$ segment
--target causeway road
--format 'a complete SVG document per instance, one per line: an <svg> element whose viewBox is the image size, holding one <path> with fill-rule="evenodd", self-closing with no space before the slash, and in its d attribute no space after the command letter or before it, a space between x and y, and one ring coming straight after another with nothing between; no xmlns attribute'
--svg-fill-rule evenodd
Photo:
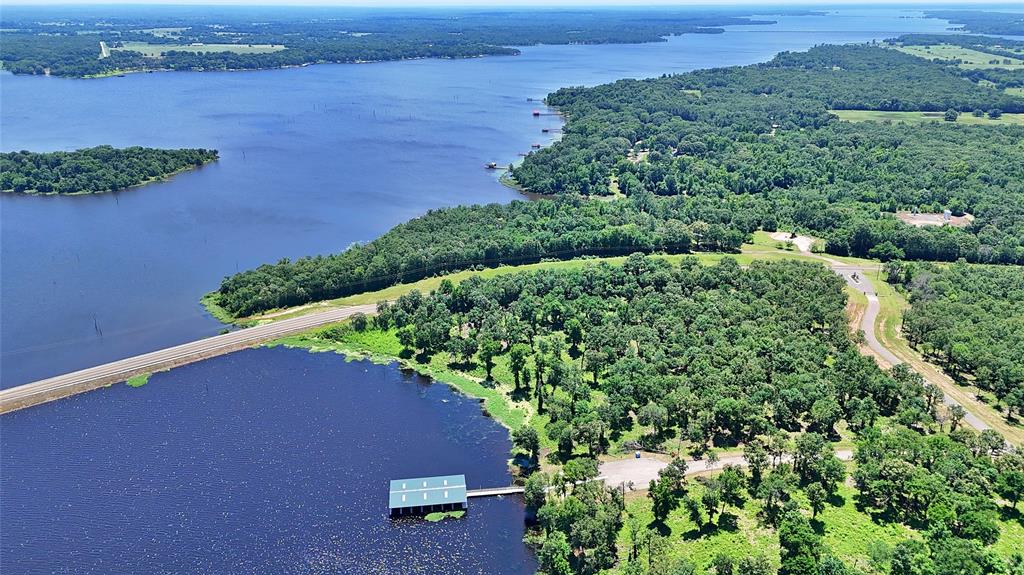
<svg viewBox="0 0 1024 575"><path fill-rule="evenodd" d="M327 310L242 329L85 369L7 389L0 390L0 414L80 393L126 380L132 376L164 370L246 348L284 336L344 320L357 313L372 314L376 312L376 304L365 304Z"/></svg>

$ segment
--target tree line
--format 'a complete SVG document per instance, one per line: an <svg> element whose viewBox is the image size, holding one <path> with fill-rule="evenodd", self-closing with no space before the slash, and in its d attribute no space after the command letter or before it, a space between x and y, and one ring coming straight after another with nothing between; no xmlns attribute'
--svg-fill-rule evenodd
<svg viewBox="0 0 1024 575"><path fill-rule="evenodd" d="M829 109L854 109L902 111L1024 111L1024 100L971 82L954 69L893 50L865 45L857 46L821 46L802 53L781 53L771 62L751 66L705 70L647 80L626 80L591 88L564 88L548 96L548 103L561 109L567 117L563 138L549 148L530 154L511 174L527 190L541 194L628 195L644 192L660 195L721 198L755 208L766 229L783 226L808 230L827 239L826 249L833 254L895 258L1008 263L1024 262L1024 155L1019 151L1024 127L956 126L943 122L913 125L872 122L840 122ZM912 228L893 216L900 209L975 215L976 219L968 228Z"/></svg>
<svg viewBox="0 0 1024 575"><path fill-rule="evenodd" d="M160 149L139 147L115 148L107 145L67 152L50 152L44 153L21 151L0 154L0 191L36 194L80 194L118 191L170 175L185 169L197 167L217 159L218 151L203 149Z"/></svg>
<svg viewBox="0 0 1024 575"><path fill-rule="evenodd" d="M519 11L398 11L388 14L338 9L311 9L284 17L278 12L259 13L259 8L243 13L222 12L208 16L176 13L173 9L131 17L105 17L99 26L94 18L62 14L58 22L31 12L3 15L4 42L0 47L0 59L5 69L17 74L48 74L60 76L83 76L134 70L210 70L263 69L317 63L345 63L434 57L449 58L519 54L515 46L542 44L584 44L662 42L668 36L686 33L722 33L724 25L773 23L746 17L743 13L615 10L595 11L552 10L540 13ZM174 50L173 46L193 44L284 44L284 50L265 53L201 52ZM113 48L124 42L142 42L168 46L162 57L147 57L138 51L112 50L109 57L100 58L100 40ZM175 32L150 33L153 28L171 29Z"/></svg>
<svg viewBox="0 0 1024 575"><path fill-rule="evenodd" d="M216 295L217 304L239 317L276 308L348 295L476 266L533 263L545 258L569 259L584 255L625 255L637 251L679 253L694 251L736 251L759 222L713 199L660 198L640 196L623 202L589 202L577 197L533 202L517 201L504 205L467 206L434 210L398 226L368 244L352 246L340 254L279 261L224 278Z"/></svg>

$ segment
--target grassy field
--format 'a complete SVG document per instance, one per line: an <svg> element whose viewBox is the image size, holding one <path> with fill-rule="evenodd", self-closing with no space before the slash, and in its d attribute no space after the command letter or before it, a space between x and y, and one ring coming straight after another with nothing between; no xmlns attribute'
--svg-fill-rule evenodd
<svg viewBox="0 0 1024 575"><path fill-rule="evenodd" d="M721 553L737 558L748 555L764 555L778 568L779 546L777 533L762 524L758 516L761 509L760 502L748 498L742 508L727 508L725 521L715 520L722 526L706 525L699 529L683 508L674 510L660 529L669 539L668 555L672 557L685 557L696 565L698 572L707 572L714 557ZM858 567L869 573L878 573L872 569L867 552L868 545L876 540L891 545L908 538L920 538L920 535L901 523L877 521L869 514L857 508L856 490L848 485L841 485L836 495L812 524L822 537L824 545L849 565ZM1005 509L1000 523L1001 537L991 549L1006 558L1024 546L1024 531L1020 514ZM653 522L650 500L642 494L635 494L627 499L627 514L646 526ZM624 527L619 536L618 545L624 558L629 548L629 527ZM690 495L699 498L704 487L691 481ZM809 506L801 490L793 496L806 510Z"/></svg>
<svg viewBox="0 0 1024 575"><path fill-rule="evenodd" d="M830 113L837 115L841 120L853 122L872 121L886 121L908 123L944 122L944 112L910 112L888 111L854 110L830 110ZM991 119L986 116L976 117L968 113L961 113L954 124L983 125L1024 125L1024 113L1005 113L997 119Z"/></svg>
<svg viewBox="0 0 1024 575"><path fill-rule="evenodd" d="M960 61L958 67L966 69L997 68L1010 69L1024 69L1024 61L1020 58L1011 58L1003 56L999 56L963 47L945 44L925 46L892 46L893 48L902 52L930 60L937 59L948 61Z"/></svg>
<svg viewBox="0 0 1024 575"><path fill-rule="evenodd" d="M284 45L258 44L212 44L190 45L160 44L153 44L142 42L124 42L122 46L110 48L113 50L141 52L144 56L156 58L161 57L167 51L177 51L198 53L203 52L231 52L241 54L268 53L286 49Z"/></svg>
<svg viewBox="0 0 1024 575"><path fill-rule="evenodd" d="M1024 88L1018 87L1009 87L1004 90L1007 94L1024 97Z"/></svg>

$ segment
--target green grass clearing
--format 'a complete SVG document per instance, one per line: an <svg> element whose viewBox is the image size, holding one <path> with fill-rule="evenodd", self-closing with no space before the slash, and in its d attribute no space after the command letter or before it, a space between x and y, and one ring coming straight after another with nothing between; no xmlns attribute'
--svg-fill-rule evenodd
<svg viewBox="0 0 1024 575"><path fill-rule="evenodd" d="M1004 90L1004 92L1011 95L1024 97L1024 87L1009 87Z"/></svg>
<svg viewBox="0 0 1024 575"><path fill-rule="evenodd" d="M837 115L841 120L853 122L874 121L881 122L885 121L915 124L929 122L939 122L951 124L982 125L1024 125L1024 113L1004 113L998 118L992 119L987 116L976 117L969 113L961 113L956 122L944 122L944 112L916 112L857 110L830 110L830 113Z"/></svg>
<svg viewBox="0 0 1024 575"><path fill-rule="evenodd" d="M240 54L248 54L267 53L284 50L286 46L273 44L202 44L188 45L166 44L152 44L144 42L125 42L120 46L110 48L113 50L141 52L145 57L156 58L162 57L167 51L177 51L197 53L212 52L230 52Z"/></svg>
<svg viewBox="0 0 1024 575"><path fill-rule="evenodd" d="M758 515L761 510L761 503L748 497L741 509L730 507L725 511L727 522L715 521L722 526L706 525L701 529L690 519L686 510L681 507L671 513L661 530L669 539L668 555L673 558L684 557L694 563L700 573L708 573L715 555L722 553L737 559L743 556L761 554L770 560L777 569L779 562L778 533L763 524ZM877 521L869 514L857 509L856 490L844 483L812 524L822 537L823 544L850 566L856 566L868 573L877 573L871 568L867 550L872 541L880 541L892 546L905 539L920 538L920 534L901 523ZM1001 536L991 549L1005 559L1024 546L1024 532L1019 513L1003 509L1003 519L999 523ZM640 493L627 498L627 517L632 516L646 526L653 522L650 499ZM621 557L625 559L629 548L628 520L618 536L618 547ZM690 495L699 499L704 487L691 480L689 490ZM793 497L805 510L810 508L801 489ZM620 564L612 573L619 572Z"/></svg>
<svg viewBox="0 0 1024 575"><path fill-rule="evenodd" d="M957 62L958 67L965 69L998 68L1009 69L1024 69L1024 61L1020 58L1014 58L986 53L981 51L948 44L938 44L926 46L892 46L892 48L908 54L931 60L937 59L948 62Z"/></svg>

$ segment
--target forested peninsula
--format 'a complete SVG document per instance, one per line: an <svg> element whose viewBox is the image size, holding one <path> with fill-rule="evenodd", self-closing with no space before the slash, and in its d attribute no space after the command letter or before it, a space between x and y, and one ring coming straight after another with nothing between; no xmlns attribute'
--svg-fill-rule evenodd
<svg viewBox="0 0 1024 575"><path fill-rule="evenodd" d="M955 69L882 46L821 46L806 52L781 54L766 64L706 70L648 80L626 80L592 88L567 88L554 93L547 100L567 114L564 137L550 148L531 153L511 174L523 188L558 199L437 210L397 227L380 238L338 254L267 265L226 278L213 298L235 316L347 295L469 267L533 262L541 259L642 252L733 251L755 230L798 229L826 238L826 250L834 254L882 258L1011 263L1024 261L1024 127L992 120L990 125L962 125L958 122L843 122L830 109L909 111L987 110L1007 114L1024 112L1024 99L971 81ZM973 216L969 226L912 226L895 216L901 211ZM601 195L611 201L588 201Z"/></svg>
<svg viewBox="0 0 1024 575"><path fill-rule="evenodd" d="M544 44L589 44L663 42L667 36L691 33L722 33L727 25L771 24L771 20L753 19L739 11L654 11L621 9L591 10L545 10L542 17L528 10L447 10L370 12L354 9L330 8L296 9L292 19L283 19L271 8L223 9L201 15L182 8L138 8L118 20L83 9L63 8L60 14L40 15L40 9L9 9L1 16L5 42L0 46L0 63L12 73L83 77L149 70L233 70L277 68L318 63L353 63L422 58L456 58L519 54L518 46ZM807 14L806 10L790 10L788 14Z"/></svg>
<svg viewBox="0 0 1024 575"><path fill-rule="evenodd" d="M91 194L117 191L165 178L176 173L201 166L218 158L217 150L197 149L160 149L139 147L115 148L108 146L99 146L74 151L40 153L24 151L0 153L0 191L29 194Z"/></svg>

